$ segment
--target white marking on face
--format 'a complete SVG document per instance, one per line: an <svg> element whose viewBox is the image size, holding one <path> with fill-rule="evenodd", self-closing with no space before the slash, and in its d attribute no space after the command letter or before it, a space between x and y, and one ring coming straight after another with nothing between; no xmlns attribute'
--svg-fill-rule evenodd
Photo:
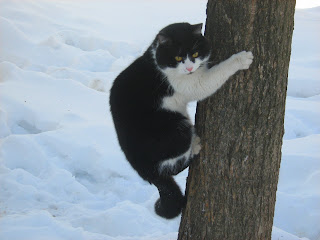
<svg viewBox="0 0 320 240"><path fill-rule="evenodd" d="M186 110L186 106L188 102L193 101L199 98L198 94L199 90L198 88L202 88L202 84L199 83L203 80L203 75L207 70L206 64L201 64L208 62L209 56L202 60L198 67L192 70L192 74L185 74L187 73L182 74L177 71L177 68L166 68L161 70L166 76L168 81L175 91L173 95L169 97L165 97L162 103L162 107L170 110L179 112L185 115Z"/></svg>
<svg viewBox="0 0 320 240"><path fill-rule="evenodd" d="M197 58L196 57L195 62L192 62L189 57L188 55L187 58L182 62L178 63L177 69L178 73L184 75L192 73L196 71L204 61L199 58Z"/></svg>

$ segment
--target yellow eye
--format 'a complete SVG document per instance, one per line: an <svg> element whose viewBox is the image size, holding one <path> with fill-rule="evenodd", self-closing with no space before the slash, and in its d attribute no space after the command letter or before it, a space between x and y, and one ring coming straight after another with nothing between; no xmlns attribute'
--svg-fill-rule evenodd
<svg viewBox="0 0 320 240"><path fill-rule="evenodd" d="M197 53L199 52L195 52L192 56L193 58L197 58L199 54Z"/></svg>
<svg viewBox="0 0 320 240"><path fill-rule="evenodd" d="M182 61L182 57L177 56L176 55L175 60L179 62Z"/></svg>

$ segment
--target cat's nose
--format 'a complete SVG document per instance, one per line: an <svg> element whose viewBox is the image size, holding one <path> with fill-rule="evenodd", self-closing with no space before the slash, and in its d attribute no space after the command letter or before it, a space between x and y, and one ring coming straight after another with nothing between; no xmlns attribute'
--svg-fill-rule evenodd
<svg viewBox="0 0 320 240"><path fill-rule="evenodd" d="M187 68L189 67L185 68L190 72L192 71L193 67L191 67Z"/></svg>

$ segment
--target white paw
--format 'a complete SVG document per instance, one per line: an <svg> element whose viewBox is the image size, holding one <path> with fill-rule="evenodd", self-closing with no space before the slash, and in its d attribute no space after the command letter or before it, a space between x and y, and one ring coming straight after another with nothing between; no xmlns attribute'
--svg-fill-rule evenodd
<svg viewBox="0 0 320 240"><path fill-rule="evenodd" d="M249 67L253 61L253 55L251 51L247 52L246 51L242 51L234 55L234 56L236 60L239 65L239 70L241 70L248 69Z"/></svg>
<svg viewBox="0 0 320 240"><path fill-rule="evenodd" d="M201 146L200 141L201 143L200 137L196 136L193 140L192 145L192 151L191 155L193 156L199 154L200 150L201 150Z"/></svg>

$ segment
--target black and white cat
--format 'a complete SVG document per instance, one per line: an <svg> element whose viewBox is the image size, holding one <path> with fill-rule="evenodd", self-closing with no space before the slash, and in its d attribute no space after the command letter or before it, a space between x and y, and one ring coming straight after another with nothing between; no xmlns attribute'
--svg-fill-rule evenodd
<svg viewBox="0 0 320 240"><path fill-rule="evenodd" d="M159 32L151 45L143 55L137 59L116 78L110 91L110 105L114 123L120 145L128 161L143 179L155 185L158 189L160 197L155 204L155 211L159 215L166 218L172 218L178 216L187 201L172 176L177 174L189 166L190 161L194 155L198 154L201 148L200 143L200 138L196 135L194 127L187 113L187 102L201 100L213 94L234 74L239 70L248 69L253 59L252 53L243 51L232 56L228 59L209 69L207 65L210 55L210 45L207 39L201 34L202 24L192 25L188 23L176 23L166 27Z"/></svg>

